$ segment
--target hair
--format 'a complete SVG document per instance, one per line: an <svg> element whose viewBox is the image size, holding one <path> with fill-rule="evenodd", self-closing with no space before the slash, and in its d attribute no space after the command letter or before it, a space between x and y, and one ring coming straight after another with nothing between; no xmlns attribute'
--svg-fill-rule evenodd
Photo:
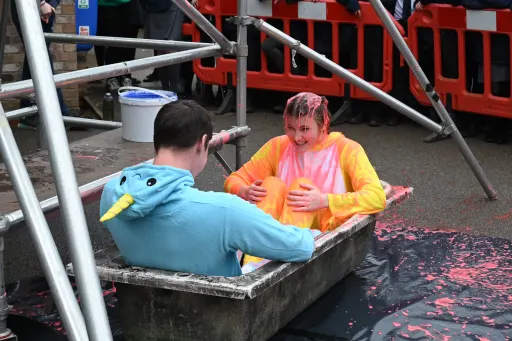
<svg viewBox="0 0 512 341"><path fill-rule="evenodd" d="M154 122L154 146L156 154L162 148L168 148L187 149L192 147L206 135L208 137L204 147L207 148L213 134L213 127L212 118L204 108L194 101L190 100L182 100L164 105L159 111Z"/></svg>
<svg viewBox="0 0 512 341"><path fill-rule="evenodd" d="M313 118L321 128L328 128L330 124L330 119L331 115L328 109L328 101L324 96L320 96L309 92L302 92L290 98L287 103L284 113L284 118L286 123L288 117L300 117L304 116Z"/></svg>

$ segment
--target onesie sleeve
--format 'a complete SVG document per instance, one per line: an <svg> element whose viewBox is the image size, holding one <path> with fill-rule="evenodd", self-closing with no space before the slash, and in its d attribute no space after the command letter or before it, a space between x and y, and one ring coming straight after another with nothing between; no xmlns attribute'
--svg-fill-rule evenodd
<svg viewBox="0 0 512 341"><path fill-rule="evenodd" d="M353 191L342 194L328 194L328 200L329 206L332 216L329 226L335 228L343 223L357 213L362 214L373 214L383 211L386 207L386 195L374 168L371 164L362 146L354 141L349 141L343 147L340 154L340 164L343 168L343 174L347 175Z"/></svg>
<svg viewBox="0 0 512 341"><path fill-rule="evenodd" d="M278 137L270 140L257 151L248 162L244 164L241 168L228 176L224 184L224 188L225 192L240 196L239 194L241 187L250 185L257 180L263 180L270 176L275 176L278 162L277 158L282 147L282 137Z"/></svg>
<svg viewBox="0 0 512 341"><path fill-rule="evenodd" d="M310 259L315 248L314 237L310 229L296 227L289 225L284 225L254 205L237 197L233 197L229 199L229 208L226 212L226 220L224 236L224 243L226 251L235 251L239 250L250 255L271 260L290 262L302 262Z"/></svg>

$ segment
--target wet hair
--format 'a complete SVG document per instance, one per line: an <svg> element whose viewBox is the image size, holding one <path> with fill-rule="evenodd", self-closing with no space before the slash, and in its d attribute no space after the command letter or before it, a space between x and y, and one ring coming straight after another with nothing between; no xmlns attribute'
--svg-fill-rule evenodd
<svg viewBox="0 0 512 341"><path fill-rule="evenodd" d="M154 122L154 148L157 153L162 148L168 148L187 149L192 147L206 135L208 137L204 147L208 149L208 144L212 137L213 133L213 127L212 118L204 108L194 101L190 100L183 100L164 105L159 111Z"/></svg>
<svg viewBox="0 0 512 341"><path fill-rule="evenodd" d="M309 92L302 92L290 98L287 102L284 112L285 123L287 126L287 118L292 117L306 117L313 118L320 128L328 128L330 124L330 119L331 115L328 109L328 101L324 96L320 96Z"/></svg>

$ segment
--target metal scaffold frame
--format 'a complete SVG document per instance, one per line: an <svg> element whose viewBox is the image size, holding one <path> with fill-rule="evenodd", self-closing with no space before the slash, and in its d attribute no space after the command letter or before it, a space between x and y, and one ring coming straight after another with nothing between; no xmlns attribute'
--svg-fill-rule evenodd
<svg viewBox="0 0 512 341"><path fill-rule="evenodd" d="M246 27L239 32L238 44L231 42L185 0L172 0L186 14L218 44L213 44L105 37L84 37L72 35L43 34L37 1L16 0L17 9L20 20L21 30L25 39L25 47L33 79L2 85L0 81L0 99L25 96L34 92L38 105L17 110L6 114L0 103L0 151L10 177L33 242L56 303L69 339L79 341L110 341L112 337L99 280L96 273L94 256L81 198L64 127L64 123L107 129L116 129L120 123L74 118L62 118L55 86L68 86L121 75L144 69L181 63L201 58L216 57L226 54L236 54L238 45L241 51L246 51ZM73 265L76 270L77 285L82 304L82 314L61 260L33 186L9 125L8 120L36 114L38 110L43 132L52 129L52 134L44 134L48 147L48 151L58 196L51 201L60 205ZM178 52L110 65L56 75L52 74L45 39L49 41L68 42L86 42L103 45L164 49ZM229 135L236 140L236 164L238 168L243 162L241 149L245 146L245 140L249 130L246 126L245 89L246 52L238 58L240 75L238 91L237 126ZM11 0L0 0L0 66L2 65L8 13ZM9 309L5 295L0 300L0 337L12 334L7 328L3 328ZM0 261L2 257L3 235L7 232L12 219L21 219L17 216L6 215L0 219ZM3 276L3 266L0 262L0 288L4 285ZM214 155L223 160L216 151L219 147L217 142L212 148Z"/></svg>
<svg viewBox="0 0 512 341"><path fill-rule="evenodd" d="M247 26L252 25L314 62L374 96L386 104L430 130L441 135L451 135L489 198L496 199L495 191L412 54L379 0L369 0L429 97L443 124L438 124L356 76L323 56L265 22L248 16L247 0L238 0L238 15L236 22L238 26L237 42L231 42L196 9L185 0L171 0L199 27L212 38L215 44L106 37L87 37L75 35L43 34L36 0L15 0L25 41L25 46L33 79L2 85L0 80L0 99L30 95L34 90L38 105L5 114L0 103L0 151L10 177L22 211L0 217L0 289L4 286L3 269L3 237L10 225L25 219L37 253L54 297L64 326L70 340L112 341L112 336L96 270L93 252L80 193L76 177L64 127L65 123L113 130L121 125L113 122L62 117L56 91L56 86L68 86L127 74L139 70L176 64L208 57L218 57L225 53L237 56L237 125L231 137L236 140L236 169L243 164L242 150L247 144L246 137L249 131L246 120L247 77ZM47 51L45 40L70 43L88 43L113 46L165 49L178 52L88 69L53 75ZM57 196L40 204L9 125L8 120L38 113L42 122L41 130L48 131L51 126L52 134L45 134L57 192ZM83 315L77 302L44 215L45 211L55 209L60 205L83 311ZM11 0L0 0L0 67L3 63L7 19ZM5 295L0 300L0 338L11 332L5 327L5 318L9 309ZM218 145L225 143L220 140L212 147L214 155L220 159L227 171L231 169L217 152ZM104 178L86 186L88 190L101 188L108 179Z"/></svg>

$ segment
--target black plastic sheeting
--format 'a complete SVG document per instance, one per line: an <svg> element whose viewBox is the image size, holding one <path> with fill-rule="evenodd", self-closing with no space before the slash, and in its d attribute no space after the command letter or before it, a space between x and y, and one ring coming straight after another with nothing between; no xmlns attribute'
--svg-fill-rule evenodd
<svg viewBox="0 0 512 341"><path fill-rule="evenodd" d="M457 232L435 231L410 226L396 217L387 217L386 221L378 222L372 246L366 259L357 270L345 278L271 339L272 341L343 340L436 340L449 341L458 340L495 341L512 339L512 243L507 240L471 235ZM28 317L45 325L50 329L64 333L44 278L7 287L10 303L14 305L13 314ZM115 341L124 341L117 316L117 301L112 283L104 283L105 297ZM33 338L20 338L20 341L41 340L36 333Z"/></svg>

